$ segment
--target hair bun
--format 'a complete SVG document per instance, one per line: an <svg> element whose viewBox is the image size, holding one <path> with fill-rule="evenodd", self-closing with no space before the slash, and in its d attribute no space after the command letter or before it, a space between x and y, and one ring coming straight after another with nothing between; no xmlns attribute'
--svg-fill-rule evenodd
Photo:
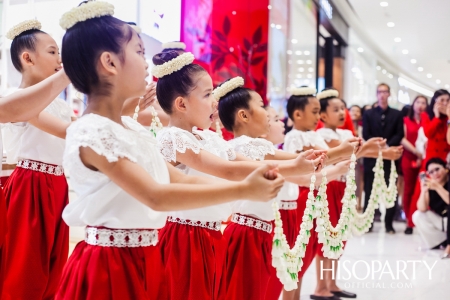
<svg viewBox="0 0 450 300"><path fill-rule="evenodd" d="M155 54L152 60L155 66L162 65L174 59L180 55L177 51L173 50L165 52Z"/></svg>

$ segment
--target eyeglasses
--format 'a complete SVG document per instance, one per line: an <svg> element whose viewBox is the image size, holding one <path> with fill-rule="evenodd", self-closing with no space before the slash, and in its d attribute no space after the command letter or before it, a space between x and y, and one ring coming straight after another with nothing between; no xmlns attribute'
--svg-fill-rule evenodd
<svg viewBox="0 0 450 300"><path fill-rule="evenodd" d="M380 90L382 91L378 90L377 93L380 94L387 94L391 92L387 90Z"/></svg>
<svg viewBox="0 0 450 300"><path fill-rule="evenodd" d="M438 172L444 168L441 167L437 167L433 169L428 171L427 174L429 175L433 175L433 174Z"/></svg>

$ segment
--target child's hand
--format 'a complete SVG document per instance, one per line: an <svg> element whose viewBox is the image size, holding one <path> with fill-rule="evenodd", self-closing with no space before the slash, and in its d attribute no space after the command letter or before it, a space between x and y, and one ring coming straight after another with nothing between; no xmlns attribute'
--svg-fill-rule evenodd
<svg viewBox="0 0 450 300"><path fill-rule="evenodd" d="M258 168L249 175L247 177L244 181L245 185L245 199L248 199L260 202L266 202L271 200L275 198L282 187L284 183L284 178L277 171L277 165L268 164Z"/></svg>

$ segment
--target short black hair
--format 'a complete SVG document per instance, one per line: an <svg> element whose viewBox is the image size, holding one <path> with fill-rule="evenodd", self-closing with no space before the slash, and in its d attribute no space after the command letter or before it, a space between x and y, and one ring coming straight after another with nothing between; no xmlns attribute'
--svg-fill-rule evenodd
<svg viewBox="0 0 450 300"><path fill-rule="evenodd" d="M218 110L220 119L222 123L226 130L233 132L235 124L236 118L236 112L240 109L249 109L250 107L251 93L253 90L243 87L238 87L220 98L218 105ZM228 80L219 85L220 86L230 80Z"/></svg>
<svg viewBox="0 0 450 300"><path fill-rule="evenodd" d="M293 116L295 111L298 110L304 111L305 107L309 104L309 98L314 97L313 95L298 96L292 95L288 98L286 108L289 118L293 120Z"/></svg>
<svg viewBox="0 0 450 300"><path fill-rule="evenodd" d="M446 162L440 158L436 157L429 159L426 164L426 170L428 170L429 165L433 164L437 164L442 166L442 167L446 168Z"/></svg>
<svg viewBox="0 0 450 300"><path fill-rule="evenodd" d="M22 72L23 68L20 57L25 50L34 51L36 48L37 34L41 33L46 35L46 33L40 30L36 29L30 29L32 30L27 30L23 32L14 38L11 44L10 50L11 58L13 65L17 71Z"/></svg>
<svg viewBox="0 0 450 300"><path fill-rule="evenodd" d="M174 101L177 97L186 97L195 87L194 76L201 72L207 72L204 68L197 64L190 64L185 66L181 69L168 75L159 78L156 88L156 92L157 98L162 109L169 115L172 113L172 108ZM153 58L154 65L161 65L172 60L180 55L177 51L169 51L156 54Z"/></svg>
<svg viewBox="0 0 450 300"><path fill-rule="evenodd" d="M329 97L320 99L319 101L320 103L320 113L325 112L326 112L327 107L329 106L329 101L333 99L337 99L341 100L344 104L345 107L346 105L345 101L339 98L340 97L331 96ZM336 90L336 89L329 87L331 88L326 88L321 91L323 92L329 90Z"/></svg>
<svg viewBox="0 0 450 300"><path fill-rule="evenodd" d="M112 16L102 16L77 23L66 31L62 43L62 60L65 71L75 88L79 91L85 94L90 94L94 91L101 95L109 95L110 82L102 81L97 71L97 62L102 52L109 51L116 54L124 61L124 45L130 41L133 35L133 29L124 22Z"/></svg>

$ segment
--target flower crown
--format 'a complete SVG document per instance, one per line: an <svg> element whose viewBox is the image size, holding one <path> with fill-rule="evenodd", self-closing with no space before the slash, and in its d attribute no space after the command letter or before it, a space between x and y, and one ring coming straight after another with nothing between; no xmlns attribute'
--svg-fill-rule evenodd
<svg viewBox="0 0 450 300"><path fill-rule="evenodd" d="M291 94L294 96L308 96L313 95L317 93L317 91L315 88L305 87L301 87L299 88L295 88L291 89Z"/></svg>
<svg viewBox="0 0 450 300"><path fill-rule="evenodd" d="M63 15L60 20L60 25L63 29L68 30L76 24L87 20L104 16L112 16L114 13L114 7L112 4L102 1L89 1L77 7L76 7L65 13Z"/></svg>
<svg viewBox="0 0 450 300"><path fill-rule="evenodd" d="M186 44L182 42L167 42L162 44L162 48L163 50L170 49L185 50L186 48Z"/></svg>
<svg viewBox="0 0 450 300"><path fill-rule="evenodd" d="M215 89L212 91L213 95L216 99L218 101L223 97L232 91L240 87L244 86L244 80L243 78L238 76L233 78L219 86Z"/></svg>
<svg viewBox="0 0 450 300"><path fill-rule="evenodd" d="M180 70L184 67L188 65L192 64L195 58L193 54L189 52L186 52L165 63L161 65L157 65L152 68L152 75L157 78L161 78L165 76L169 75Z"/></svg>
<svg viewBox="0 0 450 300"><path fill-rule="evenodd" d="M338 91L333 89L329 89L321 92L317 94L316 98L319 100L325 99L328 98L335 98L339 97L339 93Z"/></svg>
<svg viewBox="0 0 450 300"><path fill-rule="evenodd" d="M36 20L26 20L14 26L7 32L6 37L11 40L12 40L19 35L26 31L36 29L36 30L40 30L42 26L40 22Z"/></svg>

